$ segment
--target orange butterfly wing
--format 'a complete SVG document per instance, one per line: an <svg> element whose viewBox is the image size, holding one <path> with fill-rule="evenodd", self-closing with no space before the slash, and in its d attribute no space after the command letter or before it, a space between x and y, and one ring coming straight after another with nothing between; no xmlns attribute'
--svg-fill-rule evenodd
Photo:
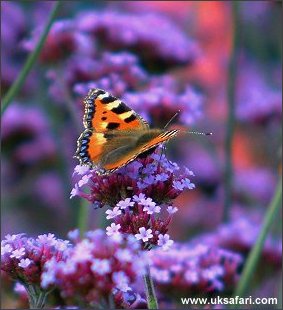
<svg viewBox="0 0 283 310"><path fill-rule="evenodd" d="M113 172L132 161L145 152L174 137L178 132L178 130L164 131L157 129L150 129L148 123L141 117L120 100L101 89L91 89L84 101L85 105L85 111L83 119L85 130L80 136L77 142L77 147L76 156L79 160L81 164L96 165L104 169L109 173Z"/></svg>
<svg viewBox="0 0 283 310"><path fill-rule="evenodd" d="M148 129L149 127L148 123L141 117L120 100L101 89L91 89L88 94L84 101L85 105L85 111L83 121L84 125L86 129L93 128L97 132L105 132L109 130L115 130Z"/></svg>

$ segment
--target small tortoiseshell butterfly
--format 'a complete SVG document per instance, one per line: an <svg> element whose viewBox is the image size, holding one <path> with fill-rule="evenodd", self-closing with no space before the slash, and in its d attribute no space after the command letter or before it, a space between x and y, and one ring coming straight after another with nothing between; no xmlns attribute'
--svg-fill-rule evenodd
<svg viewBox="0 0 283 310"><path fill-rule="evenodd" d="M81 165L96 166L103 169L105 173L111 173L129 163L139 157L153 151L160 144L167 141L177 135L180 130L151 129L146 121L124 103L104 90L98 89L91 89L84 100L85 108L83 122L85 129L77 140L77 148L75 157L79 159Z"/></svg>

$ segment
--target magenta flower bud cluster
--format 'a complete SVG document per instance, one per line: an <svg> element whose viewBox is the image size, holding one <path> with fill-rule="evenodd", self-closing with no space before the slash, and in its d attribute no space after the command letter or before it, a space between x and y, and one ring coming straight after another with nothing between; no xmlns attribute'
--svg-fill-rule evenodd
<svg viewBox="0 0 283 310"><path fill-rule="evenodd" d="M243 264L243 258L239 254L204 243L186 243L188 244L175 243L173 247L167 252L157 248L149 252L151 263L151 273L161 295L166 296L166 292L178 296L184 296L184 294L191 296L195 296L199 294L208 293L210 294L227 292L234 287L239 277L240 271Z"/></svg>
<svg viewBox="0 0 283 310"><path fill-rule="evenodd" d="M164 127L166 122L179 110L183 112L175 119L186 125L192 125L202 114L203 96L190 85L179 81L165 72L170 68L182 65L190 65L201 55L198 45L164 15L160 14L137 14L121 12L110 10L103 10L99 12L91 11L78 14L74 19L59 20L53 24L40 56L42 62L49 65L60 60L64 68L64 78L57 68L50 68L46 74L50 82L49 93L56 102L63 103L67 101L66 94L82 97L92 88L106 89L115 96L124 100L149 120L156 126ZM30 38L25 40L22 45L27 51L32 51L37 43L41 27L38 27ZM161 71L160 76L151 73ZM158 25L158 31L151 30ZM82 106L79 98L78 105ZM147 27L143 27L146 22ZM138 105L134 104L138 101Z"/></svg>
<svg viewBox="0 0 283 310"><path fill-rule="evenodd" d="M41 293L51 292L55 289L59 292L62 300L68 305L72 305L78 302L86 306L100 304L103 300L109 302L111 297L117 308L141 307L145 305L145 300L137 293L133 289L135 282L144 275L148 260L144 252L140 251L140 245L132 235L107 236L104 231L98 230L86 232L84 238L80 239L78 230L71 231L68 236L72 241L58 239L52 234L40 235L36 238L27 238L25 234L9 235L1 242L1 270L8 276L17 281L15 291L25 301L26 297L37 299ZM57 298L54 294L53 299Z"/></svg>
<svg viewBox="0 0 283 310"><path fill-rule="evenodd" d="M1 270L5 271L12 278L19 281L24 284L29 285L35 285L40 286L41 276L45 263L52 258L57 263L65 259L67 248L71 245L69 241L65 240L57 239L54 235L49 233L49 234L40 235L36 238L29 238L24 235L26 234L7 235L1 243Z"/></svg>
<svg viewBox="0 0 283 310"><path fill-rule="evenodd" d="M117 172L109 175L99 175L95 169L90 170L85 166L78 166L75 168L74 175L79 178L71 193L71 197L78 196L88 200L94 207L106 207L106 219L113 222L106 228L108 236L117 235L123 233L135 235L136 239L141 241L145 249L149 249L154 245L159 245L165 249L169 248L173 242L167 233L169 224L173 215L178 209L172 206L172 201L176 198L186 189L192 189L196 186L189 179L194 175L189 169L185 168L181 170L177 164L171 162L163 155L155 153L146 158L138 160L121 169Z"/></svg>
<svg viewBox="0 0 283 310"><path fill-rule="evenodd" d="M66 260L58 262L53 258L45 265L45 269L42 275L42 286L46 289L50 287L55 287L59 289L63 297L70 302L78 302L88 305L93 305L98 304L103 300L109 301L109 298L113 295L115 303L117 307L129 307L130 300L134 299L136 303L142 302L141 297L132 293L132 286L138 277L142 277L145 271L145 265L147 261L134 237L130 235L108 237L103 230L99 230L86 232L84 238L80 240L78 230L73 231L69 233L69 237L73 239L74 245L66 251Z"/></svg>

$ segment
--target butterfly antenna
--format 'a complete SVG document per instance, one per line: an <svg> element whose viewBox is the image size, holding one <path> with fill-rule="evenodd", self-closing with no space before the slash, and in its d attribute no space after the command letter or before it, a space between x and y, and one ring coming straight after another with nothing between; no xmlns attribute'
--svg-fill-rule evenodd
<svg viewBox="0 0 283 310"><path fill-rule="evenodd" d="M165 130L175 118L179 115L180 111L179 109L170 119L166 124L164 127Z"/></svg>
<svg viewBox="0 0 283 310"><path fill-rule="evenodd" d="M190 131L182 131L182 132L190 134L203 135L207 136L212 135L212 132L205 133L205 132Z"/></svg>

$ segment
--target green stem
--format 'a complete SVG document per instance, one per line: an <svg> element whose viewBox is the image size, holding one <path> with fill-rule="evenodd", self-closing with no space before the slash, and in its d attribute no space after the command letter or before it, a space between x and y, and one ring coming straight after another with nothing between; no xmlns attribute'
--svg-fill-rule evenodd
<svg viewBox="0 0 283 310"><path fill-rule="evenodd" d="M251 279L256 269L264 244L264 242L271 227L273 221L281 206L282 192L282 177L280 179L277 186L276 191L270 204L266 212L260 233L256 242L248 257L246 262L239 282L235 291L234 296L239 296L241 297L246 294L247 290L250 286Z"/></svg>
<svg viewBox="0 0 283 310"><path fill-rule="evenodd" d="M146 274L144 275L145 289L146 289L147 303L148 309L158 309L158 304L156 296L153 282L150 273L150 269L148 265L146 269Z"/></svg>
<svg viewBox="0 0 283 310"><path fill-rule="evenodd" d="M46 39L59 8L60 5L62 1L57 1L54 5L54 6L49 16L48 21L38 42L35 48L31 54L30 54L25 63L19 75L10 88L5 96L2 101L1 110L1 114L2 116L4 112L10 103L14 98L23 85L25 81L27 76L31 70L41 51L44 45L44 43Z"/></svg>
<svg viewBox="0 0 283 310"><path fill-rule="evenodd" d="M89 202L81 198L78 213L78 228L80 232L81 237L82 237L84 233L87 229L88 225L88 218Z"/></svg>
<svg viewBox="0 0 283 310"><path fill-rule="evenodd" d="M24 285L28 294L29 304L29 308L32 309L42 309L44 306L46 302L46 298L49 292L43 291L39 287L35 285L25 284Z"/></svg>
<svg viewBox="0 0 283 310"><path fill-rule="evenodd" d="M233 48L229 66L228 77L228 115L226 127L225 146L225 159L224 182L224 194L225 192L224 201L223 220L226 221L229 219L229 210L231 205L232 199L233 170L232 153L232 148L234 132L235 122L235 96L236 88L237 62L237 51L239 31L238 16L238 5L237 1L232 1L232 10L233 18L234 36Z"/></svg>

